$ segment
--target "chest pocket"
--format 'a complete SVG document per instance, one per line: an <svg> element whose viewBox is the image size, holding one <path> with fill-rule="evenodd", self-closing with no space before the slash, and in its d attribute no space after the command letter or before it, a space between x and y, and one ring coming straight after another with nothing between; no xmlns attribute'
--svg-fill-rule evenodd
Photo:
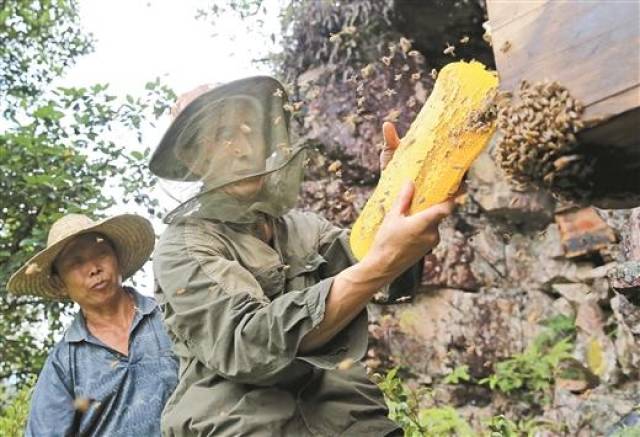
<svg viewBox="0 0 640 437"><path fill-rule="evenodd" d="M306 288L317 283L321 279L319 270L323 265L327 263L326 259L319 254L313 253L305 257L292 256L287 259L289 267L286 271L287 290L298 290Z"/></svg>
<svg viewBox="0 0 640 437"><path fill-rule="evenodd" d="M272 299L283 293L285 289L285 274L286 266L281 264L253 272L253 275L260 285L266 296Z"/></svg>

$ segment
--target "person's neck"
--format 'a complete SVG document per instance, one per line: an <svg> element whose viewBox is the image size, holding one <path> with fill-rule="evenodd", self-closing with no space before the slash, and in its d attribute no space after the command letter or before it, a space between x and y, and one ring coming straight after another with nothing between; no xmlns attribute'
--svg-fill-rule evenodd
<svg viewBox="0 0 640 437"><path fill-rule="evenodd" d="M257 235L261 240L270 245L272 245L273 239L273 226L272 222L267 215L262 214L258 217L260 218L255 224Z"/></svg>
<svg viewBox="0 0 640 437"><path fill-rule="evenodd" d="M97 307L89 307L81 308L87 325L94 329L100 329L106 327L111 327L115 326L124 329L128 329L133 315L133 309L134 305L133 298L124 288L120 287L119 291L108 304Z"/></svg>

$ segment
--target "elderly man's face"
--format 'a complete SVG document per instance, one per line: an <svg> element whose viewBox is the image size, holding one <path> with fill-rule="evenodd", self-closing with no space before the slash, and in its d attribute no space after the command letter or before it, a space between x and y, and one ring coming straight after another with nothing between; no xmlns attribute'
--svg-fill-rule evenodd
<svg viewBox="0 0 640 437"><path fill-rule="evenodd" d="M89 306L93 307L106 304L120 292L122 280L117 256L111 244L98 233L90 233L79 236L70 242L57 257L54 264L57 274L62 281L71 299L83 307Z"/></svg>

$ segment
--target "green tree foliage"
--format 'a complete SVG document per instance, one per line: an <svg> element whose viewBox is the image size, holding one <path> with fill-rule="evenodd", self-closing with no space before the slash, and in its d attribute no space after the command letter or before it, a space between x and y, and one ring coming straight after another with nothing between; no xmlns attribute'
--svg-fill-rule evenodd
<svg viewBox="0 0 640 437"><path fill-rule="evenodd" d="M12 399L8 406L0 412L0 435L10 437L23 436L29 411L30 399L33 386L33 381L29 381L14 395L9 397ZM5 398L10 396L1 396Z"/></svg>
<svg viewBox="0 0 640 437"><path fill-rule="evenodd" d="M3 97L3 104L7 103L6 98L30 99L40 94L55 78L60 76L81 55L89 53L92 49L91 37L81 31L75 1L59 0L7 0L2 2L2 8L0 12L0 92ZM13 112L12 105L3 108L5 112Z"/></svg>
<svg viewBox="0 0 640 437"><path fill-rule="evenodd" d="M175 95L158 80L148 83L140 96L121 98L110 94L107 85L99 84L89 87L56 87L55 82L78 58L92 51L92 38L81 30L75 0L8 0L3 2L0 16L0 99L3 103L0 119L0 252L0 336L3 340L0 352L0 378L5 384L24 381L38 373L50 348L63 329L61 320L72 308L70 302L53 302L31 297L16 297L7 293L5 286L11 274L30 257L45 246L47 233L52 223L66 213L79 212L98 217L117 201L132 205L138 204L151 215L159 214L157 202L145 194L154 181L145 167L149 150L142 146L142 130L165 111Z"/></svg>

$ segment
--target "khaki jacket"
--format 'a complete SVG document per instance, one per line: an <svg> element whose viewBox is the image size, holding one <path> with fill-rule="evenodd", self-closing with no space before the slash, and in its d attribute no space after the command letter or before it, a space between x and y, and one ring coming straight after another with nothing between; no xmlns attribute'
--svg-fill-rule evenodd
<svg viewBox="0 0 640 437"><path fill-rule="evenodd" d="M157 282L156 295L180 360L179 384L164 409L162 421L163 434L169 436L244 436L383 436L399 430L386 416L388 412L379 389L367 378L364 368L359 363L346 370L335 369L339 363L348 358L358 361L364 356L367 346L367 314L365 310L324 348L304 355L297 350L302 338L323 320L326 299L335 275L353 263L346 232L313 214L293 211L274 221L274 248L254 236L250 226L222 224L202 219L189 218L169 226L161 238L154 255L154 270Z"/></svg>

